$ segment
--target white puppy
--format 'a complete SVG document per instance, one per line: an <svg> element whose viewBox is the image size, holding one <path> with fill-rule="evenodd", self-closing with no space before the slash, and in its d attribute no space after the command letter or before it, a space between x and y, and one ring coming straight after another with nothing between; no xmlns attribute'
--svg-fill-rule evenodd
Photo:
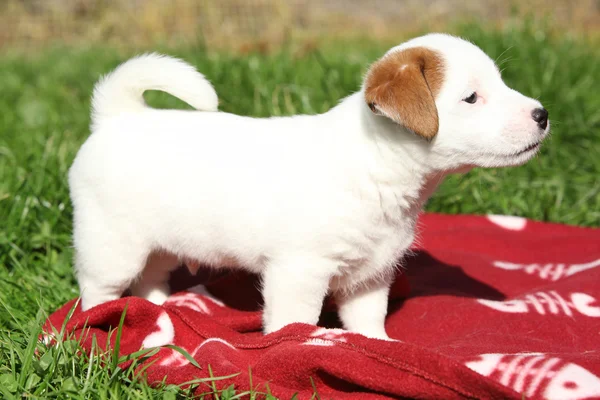
<svg viewBox="0 0 600 400"><path fill-rule="evenodd" d="M390 286L397 263L413 242L416 218L423 205L445 175L474 168L521 165L533 157L549 131L548 115L539 102L506 87L494 62L472 43L448 35L430 34L395 47L370 67L360 91L342 100L339 105L321 115L255 119L217 111L218 101L213 87L194 68L181 61L158 55L145 55L128 61L98 83L93 94L92 134L80 150L68 175L74 210L75 263L84 309L119 298L129 286L133 293L160 305L168 297L167 274L182 261L213 266L243 268L262 275L264 303L264 331L268 334L296 321L316 325L326 293L335 296L344 328L372 337L387 338L384 326ZM159 110L146 107L141 93L151 89L165 91L189 103L199 111Z"/></svg>

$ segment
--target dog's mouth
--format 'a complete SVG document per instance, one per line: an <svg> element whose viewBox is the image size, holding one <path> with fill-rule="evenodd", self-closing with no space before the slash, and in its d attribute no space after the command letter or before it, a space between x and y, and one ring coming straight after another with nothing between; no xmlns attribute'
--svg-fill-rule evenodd
<svg viewBox="0 0 600 400"><path fill-rule="evenodd" d="M501 158L502 165L519 165L528 160L535 155L541 145L542 141L539 141L529 145L521 150L509 153L496 153L495 157Z"/></svg>
<svg viewBox="0 0 600 400"><path fill-rule="evenodd" d="M541 143L541 141L540 141L526 147L526 148L516 153L512 154L512 156L519 156L536 150L540 147Z"/></svg>
<svg viewBox="0 0 600 400"><path fill-rule="evenodd" d="M537 150L539 146L543 143L541 142L536 142L538 143L531 144L514 155L519 156L523 154L528 153L531 151Z"/></svg>

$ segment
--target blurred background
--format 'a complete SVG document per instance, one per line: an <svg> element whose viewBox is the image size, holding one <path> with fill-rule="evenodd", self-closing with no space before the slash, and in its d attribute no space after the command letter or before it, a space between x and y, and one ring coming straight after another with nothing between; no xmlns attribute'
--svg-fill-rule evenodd
<svg viewBox="0 0 600 400"><path fill-rule="evenodd" d="M201 40L211 47L226 47L243 50L251 46L275 46L291 39L313 39L325 36L365 36L380 38L423 29L444 30L456 22L475 21L485 24L486 28L500 27L516 17L528 15L551 21L554 30L588 34L597 30L600 20L600 0L534 0L528 1L494 0L482 1L470 0L267 0L0 0L0 45L36 45L57 42L76 44L99 42L120 45L145 44L154 42L193 41Z"/></svg>

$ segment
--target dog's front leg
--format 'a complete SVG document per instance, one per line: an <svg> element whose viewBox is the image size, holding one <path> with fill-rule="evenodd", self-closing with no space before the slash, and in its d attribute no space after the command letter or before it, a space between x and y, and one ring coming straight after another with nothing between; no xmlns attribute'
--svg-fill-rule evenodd
<svg viewBox="0 0 600 400"><path fill-rule="evenodd" d="M353 332L358 333L371 338L390 340L385 330L385 318L387 313L389 289L391 283L387 280L378 280L350 291L346 291L340 290L335 296L338 307L339 316L345 328Z"/></svg>
<svg viewBox="0 0 600 400"><path fill-rule="evenodd" d="M266 334L276 331L291 323L303 323L316 325L319 319L324 299L327 293L330 279L336 268L331 261L313 257L286 257L285 259L271 260L268 265L263 275L263 296L264 300L263 327Z"/></svg>

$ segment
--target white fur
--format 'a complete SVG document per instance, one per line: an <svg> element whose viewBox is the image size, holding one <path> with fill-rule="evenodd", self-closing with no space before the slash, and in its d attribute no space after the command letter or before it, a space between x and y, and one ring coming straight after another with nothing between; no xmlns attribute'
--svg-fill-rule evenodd
<svg viewBox="0 0 600 400"><path fill-rule="evenodd" d="M158 90L165 91L186 102L198 110L211 111L217 111L218 105L218 97L212 85L190 65L180 60L155 53L151 53L134 58L123 64L110 74L102 78L96 85L92 99L93 123L120 113L141 111L147 108L143 98L143 93L148 90Z"/></svg>
<svg viewBox="0 0 600 400"><path fill-rule="evenodd" d="M80 150L68 175L74 208L74 235L77 273L84 309L118 298L126 288L159 304L167 298L167 274L182 260L191 260L217 268L237 266L263 275L265 333L273 332L292 322L317 323L324 297L329 291L336 297L344 327L371 337L387 338L384 326L388 293L397 263L413 241L416 216L444 175L478 166L505 166L522 164L536 153L515 154L549 133L538 128L529 113L541 104L506 87L492 61L473 44L447 35L435 34L417 38L389 51L398 51L411 46L424 46L439 51L445 62L445 81L436 100L440 123L439 133L430 144L387 118L372 114L364 99L362 90L341 101L336 107L321 115L258 119L217 112L217 95L205 78L186 63L166 57L148 54L129 61L99 83L94 93L92 134ZM157 110L146 107L141 95L145 89L161 89L186 101L200 111ZM460 101L476 89L485 101L471 105Z"/></svg>

